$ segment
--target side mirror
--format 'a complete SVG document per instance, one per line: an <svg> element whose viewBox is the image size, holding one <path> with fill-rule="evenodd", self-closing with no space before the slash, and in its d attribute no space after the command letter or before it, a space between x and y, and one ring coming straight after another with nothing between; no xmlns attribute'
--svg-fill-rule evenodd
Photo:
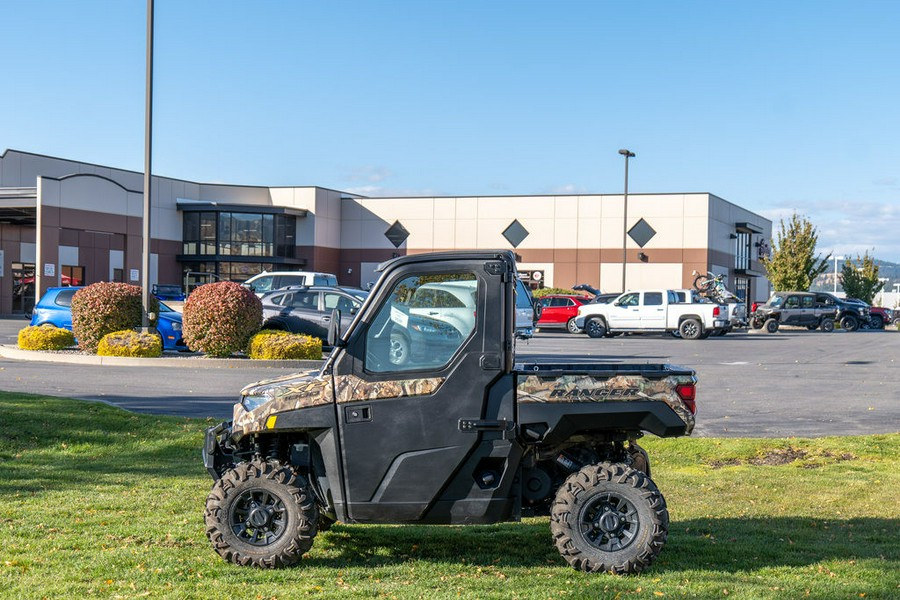
<svg viewBox="0 0 900 600"><path fill-rule="evenodd" d="M343 341L340 338L340 331L341 313L339 309L334 309L331 314L331 318L327 336L327 344L332 347L341 346Z"/></svg>

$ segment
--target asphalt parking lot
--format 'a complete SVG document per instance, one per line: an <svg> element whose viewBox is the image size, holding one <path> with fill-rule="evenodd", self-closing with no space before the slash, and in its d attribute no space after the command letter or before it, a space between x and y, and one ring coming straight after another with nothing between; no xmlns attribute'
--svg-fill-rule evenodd
<svg viewBox="0 0 900 600"><path fill-rule="evenodd" d="M830 333L781 330L777 334L741 333L706 340L688 341L658 336L626 336L595 340L583 335L540 332L530 342L518 344L518 361L646 363L672 363L696 369L698 377L698 423L695 435L735 437L810 437L894 432L900 429L900 332L892 330ZM291 373L290 369L247 366L223 368L92 366L0 359L0 390L36 393L108 402L138 412L224 419L230 417L232 405L244 384ZM22 319L0 319L0 344L14 345L16 332L27 323ZM209 359L183 359L202 361L205 365Z"/></svg>

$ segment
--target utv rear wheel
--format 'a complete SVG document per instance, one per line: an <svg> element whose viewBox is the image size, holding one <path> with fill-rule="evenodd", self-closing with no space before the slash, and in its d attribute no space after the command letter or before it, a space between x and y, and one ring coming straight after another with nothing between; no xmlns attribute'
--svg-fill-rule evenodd
<svg viewBox="0 0 900 600"><path fill-rule="evenodd" d="M588 320L585 324L584 330L590 338L601 338L606 336L608 330L604 321L598 318L594 318Z"/></svg>
<svg viewBox="0 0 900 600"><path fill-rule="evenodd" d="M768 333L776 333L779 328L779 323L777 319L771 318L766 320L764 324L763 329Z"/></svg>
<svg viewBox="0 0 900 600"><path fill-rule="evenodd" d="M557 547L563 557L572 567L587 572L607 572L619 574L635 574L649 566L662 549L666 541L669 521L665 500L651 479L643 473L625 465L616 463L602 463L587 466L570 476L558 490L551 511L550 527Z"/></svg>
<svg viewBox="0 0 900 600"><path fill-rule="evenodd" d="M296 564L311 547L317 531L318 511L306 480L289 467L277 462L256 461L242 463L227 472L215 485L207 498L205 515L206 533L217 553L227 560L240 565L264 568L275 568Z"/></svg>
<svg viewBox="0 0 900 600"><path fill-rule="evenodd" d="M568 319L566 326L567 332L572 334L581 333L582 330L576 325L575 318Z"/></svg>

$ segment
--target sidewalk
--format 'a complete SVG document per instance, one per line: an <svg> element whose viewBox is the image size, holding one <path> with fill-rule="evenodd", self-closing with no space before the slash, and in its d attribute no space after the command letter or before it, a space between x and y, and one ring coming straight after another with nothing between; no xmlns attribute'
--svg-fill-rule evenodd
<svg viewBox="0 0 900 600"><path fill-rule="evenodd" d="M109 357L83 354L73 351L62 351L58 352L22 350L12 345L0 345L0 357L14 360L74 364L112 366L138 366L198 368L251 368L272 367L302 370L320 369L325 360L254 360L243 358L218 359L196 354L183 353L179 354L166 354L158 358Z"/></svg>

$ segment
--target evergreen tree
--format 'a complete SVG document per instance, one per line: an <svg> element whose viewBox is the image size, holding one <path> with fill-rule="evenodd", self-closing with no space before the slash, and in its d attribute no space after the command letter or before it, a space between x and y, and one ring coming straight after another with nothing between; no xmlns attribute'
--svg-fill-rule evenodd
<svg viewBox="0 0 900 600"><path fill-rule="evenodd" d="M847 297L860 299L867 303L871 304L876 294L883 288L884 284L878 279L879 268L867 251L861 259L857 254L857 261L851 261L849 256L841 270L842 285Z"/></svg>
<svg viewBox="0 0 900 600"><path fill-rule="evenodd" d="M782 218L777 238L771 242L773 250L771 256L762 258L769 279L772 283L775 291L807 291L816 277L827 270L830 254L824 258L816 257L815 252L818 235L816 229L808 219L800 217L795 213L786 225Z"/></svg>

